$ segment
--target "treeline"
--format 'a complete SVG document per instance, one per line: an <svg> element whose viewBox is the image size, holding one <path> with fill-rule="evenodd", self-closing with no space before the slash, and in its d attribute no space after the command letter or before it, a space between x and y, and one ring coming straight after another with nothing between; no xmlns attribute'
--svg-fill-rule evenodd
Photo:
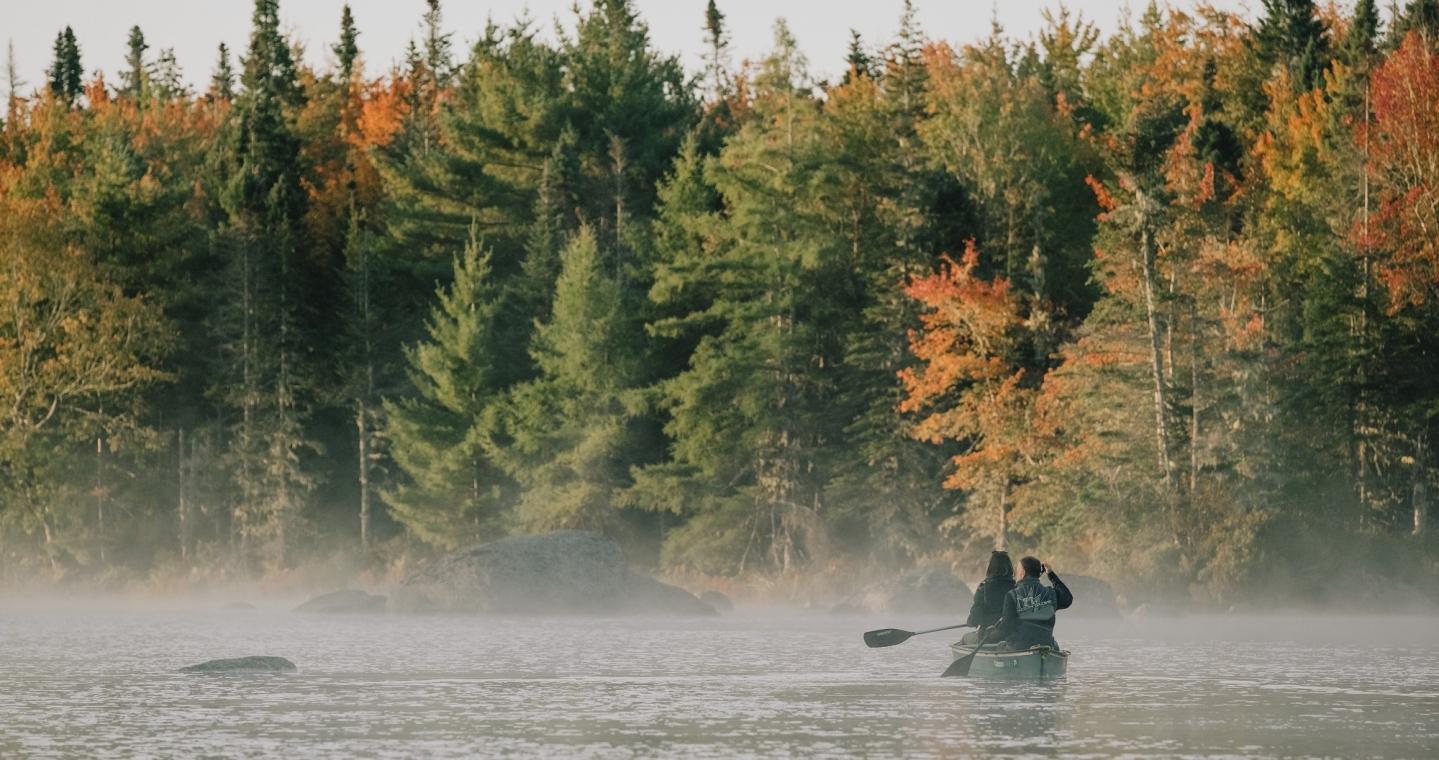
<svg viewBox="0 0 1439 760"><path fill-rule="evenodd" d="M462 52L429 0L404 62L377 80L363 78L361 39L346 7L328 69L311 69L280 31L278 0L256 0L250 44L235 56L222 45L207 89L192 93L169 51L153 53L138 27L118 79L86 75L75 34L60 32L47 82L27 90L12 64L0 152L0 552L5 572L172 577L268 574L356 548L373 563L518 532L574 527L607 531L669 568L727 576L786 576L941 559L969 562L1001 543L1136 587L1242 600L1265 580L1312 580L1347 563L1393 578L1435 568L1425 529L1439 378L1439 2L1413 0L1384 24L1372 0L1343 13L1307 0L1266 0L1255 24L1213 9L1146 11L1109 37L1060 9L1033 40L990 34L961 48L927 37L907 3L895 38L873 45L854 34L843 80L816 82L782 21L762 61L732 61L723 11L712 1L703 20L706 67L696 75L657 50L628 0L597 0L554 35L527 21L489 26Z"/></svg>

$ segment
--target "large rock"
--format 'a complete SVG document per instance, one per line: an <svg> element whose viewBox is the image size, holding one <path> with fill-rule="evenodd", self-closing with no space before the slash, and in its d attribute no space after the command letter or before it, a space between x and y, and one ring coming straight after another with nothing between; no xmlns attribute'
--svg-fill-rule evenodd
<svg viewBox="0 0 1439 760"><path fill-rule="evenodd" d="M837 605L833 611L847 613L884 613L966 615L972 600L972 594L966 584L947 567L929 567L910 571L889 579L872 584L857 595Z"/></svg>
<svg viewBox="0 0 1439 760"><path fill-rule="evenodd" d="M464 549L439 558L407 576L393 596L396 609L409 612L557 614L651 614L714 615L715 611L687 592L630 570L617 543L599 534L580 531L561 531L552 533L509 538Z"/></svg>
<svg viewBox="0 0 1439 760"><path fill-rule="evenodd" d="M341 590L317 596L296 607L294 612L328 614L377 613L386 611L386 597L357 590Z"/></svg>
<svg viewBox="0 0 1439 760"><path fill-rule="evenodd" d="M281 657L267 656L249 656L237 658L212 660L204 663L180 668L180 673L273 673L294 672L298 669L290 660Z"/></svg>
<svg viewBox="0 0 1439 760"><path fill-rule="evenodd" d="M1082 575L1060 574L1060 578L1074 595L1074 606L1060 614L1067 616L1112 618L1121 617L1121 611L1115 594L1107 582L1097 578Z"/></svg>

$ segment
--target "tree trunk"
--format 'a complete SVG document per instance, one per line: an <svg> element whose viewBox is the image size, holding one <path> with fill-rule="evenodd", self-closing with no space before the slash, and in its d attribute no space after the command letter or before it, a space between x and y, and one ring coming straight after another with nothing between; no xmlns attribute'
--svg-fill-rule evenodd
<svg viewBox="0 0 1439 760"><path fill-rule="evenodd" d="M1162 472L1166 489L1172 493L1174 484L1171 460L1170 436L1167 425L1167 406L1162 341L1163 337L1155 302L1155 252L1151 232L1146 223L1141 233L1141 260L1146 311L1151 353L1151 362L1158 462Z"/></svg>
<svg viewBox="0 0 1439 760"><path fill-rule="evenodd" d="M1424 535L1426 528L1428 506L1427 491L1428 468L1427 431L1423 431L1418 437L1416 444L1415 460L1416 474L1412 490L1413 533L1416 537Z"/></svg>
<svg viewBox="0 0 1439 760"><path fill-rule="evenodd" d="M1002 551L1007 549L1008 518L1008 509L1009 485L1007 479L1001 488L998 509L998 528L996 540L996 549Z"/></svg>
<svg viewBox="0 0 1439 760"><path fill-rule="evenodd" d="M191 534L192 530L188 494L186 450L186 437L184 427L177 429L177 513L179 552L182 559L188 559L190 552Z"/></svg>
<svg viewBox="0 0 1439 760"><path fill-rule="evenodd" d="M370 545L370 515L369 451L368 446L369 431L367 422L368 408L363 398L359 404L356 416L358 439L358 476L360 492L359 516L360 530L360 542L362 549L368 550Z"/></svg>

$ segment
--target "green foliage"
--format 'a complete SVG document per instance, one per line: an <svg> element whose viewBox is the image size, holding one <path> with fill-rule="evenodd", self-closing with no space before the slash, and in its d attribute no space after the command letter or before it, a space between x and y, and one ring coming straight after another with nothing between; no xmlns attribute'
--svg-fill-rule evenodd
<svg viewBox="0 0 1439 760"><path fill-rule="evenodd" d="M426 339L405 351L415 395L385 404L391 455L408 479L384 495L398 521L424 541L447 549L492 536L498 531L511 485L492 459L498 430L502 351L498 319L503 305L490 268L490 254L483 252L479 240L473 236L462 254L453 260L453 282L440 290L426 326Z"/></svg>

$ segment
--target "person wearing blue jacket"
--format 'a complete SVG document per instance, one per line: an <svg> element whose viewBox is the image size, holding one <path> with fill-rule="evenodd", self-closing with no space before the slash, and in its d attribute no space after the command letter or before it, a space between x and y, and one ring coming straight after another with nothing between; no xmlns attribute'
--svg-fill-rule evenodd
<svg viewBox="0 0 1439 760"><path fill-rule="evenodd" d="M1057 611L1069 608L1073 602L1073 595L1056 574L1034 557L1027 556L1020 559L1024 577L1005 595L1001 616L990 640L1005 642L1003 648L1016 651L1042 645L1059 649L1053 633ZM1045 586L1039 580L1046 574L1051 585Z"/></svg>

